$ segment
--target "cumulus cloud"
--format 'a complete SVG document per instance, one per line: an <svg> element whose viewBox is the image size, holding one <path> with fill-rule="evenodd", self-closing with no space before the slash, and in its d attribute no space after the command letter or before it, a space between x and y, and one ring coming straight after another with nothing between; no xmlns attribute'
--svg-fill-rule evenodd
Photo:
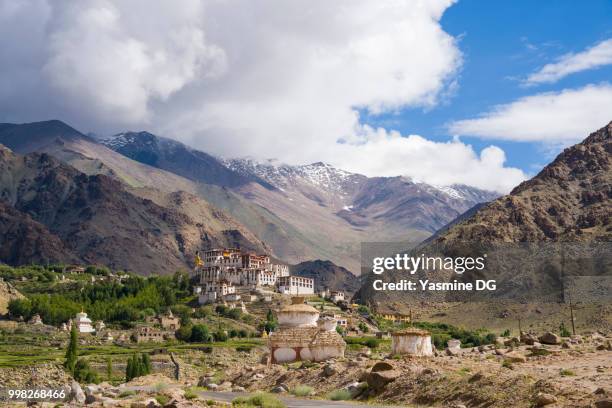
<svg viewBox="0 0 612 408"><path fill-rule="evenodd" d="M566 89L559 92L542 93L521 98L508 104L500 105L476 118L456 121L449 125L449 131L456 135L476 136L487 139L509 140L525 142L538 142L566 144L580 141L593 131L607 124L610 120L610 106L612 106L612 85L605 83L588 85L584 87L575 89Z"/></svg>
<svg viewBox="0 0 612 408"><path fill-rule="evenodd" d="M231 157L275 158L292 164L324 160L370 175L403 174L442 184L462 182L483 187L496 184L485 182L471 170L472 178L460 174L459 168L487 170L488 177L498 179L515 170L503 168L503 152L489 147L479 155L463 143L436 143L414 136L404 138L387 130L374 131L360 121L360 110L376 115L408 108L430 109L452 93L463 58L455 39L443 30L438 22L453 0L391 1L349 0L332 1L233 0L135 1L92 0L87 2L34 0L30 2L7 0L0 3L0 62L4 68L0 83L0 115L7 121L28 121L59 117L85 131L111 133L129 129L145 129L174 138L211 153ZM446 156L435 165L417 166L412 152L442 150ZM380 164L399 154L403 159L392 166Z"/></svg>
<svg viewBox="0 0 612 408"><path fill-rule="evenodd" d="M607 39L579 53L571 53L561 56L556 62L548 64L543 67L538 71L529 75L525 81L525 85L533 85L543 83L553 83L571 74L586 70L595 69L603 66L612 64L612 39Z"/></svg>
<svg viewBox="0 0 612 408"><path fill-rule="evenodd" d="M431 141L417 135L412 135L405 137L394 131L389 132L383 129L373 129L368 126L363 126L362 143L337 145L333 151L328 152L329 156L339 157L338 164L348 170L383 176L410 175L415 181L438 185L448 185L454 183L471 185L490 190L506 193L526 178L525 174L519 169L504 166L506 158L503 150L495 146L486 147L478 155L472 147L457 140L444 143Z"/></svg>

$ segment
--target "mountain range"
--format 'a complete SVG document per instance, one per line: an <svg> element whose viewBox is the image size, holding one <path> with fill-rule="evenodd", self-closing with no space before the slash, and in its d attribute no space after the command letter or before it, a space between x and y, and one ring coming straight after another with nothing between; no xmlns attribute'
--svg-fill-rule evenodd
<svg viewBox="0 0 612 408"><path fill-rule="evenodd" d="M5 204L29 218L30 232L42 228L59 239L54 248L64 245L66 256L92 262L103 262L144 273L163 273L172 268L189 268L194 249L230 243L267 252L284 262L295 263L318 259L329 260L358 274L360 242L369 240L406 242L409 246L418 243L475 205L495 198L497 194L461 185L443 187L414 182L406 177L369 177L344 171L324 163L297 166L258 162L248 159L221 159L178 142L145 132L124 132L108 138L98 139L85 135L60 120L24 124L0 124L0 143L31 161L46 160L53 163L53 169L67 179L93 178L84 184L75 183L76 188L88 190L97 185L118 208L143 208L138 216L130 214L116 226L127 226L119 235L142 240L143 254L124 253L118 248L105 249L98 243L95 250L88 247L93 240L78 244L67 239L69 228L64 231L61 222L79 225L82 236L99 232L108 221L102 216L80 219L75 211L70 212L75 219L48 220L39 213L23 208L23 197L14 194ZM81 194L84 208L100 205L90 195ZM30 255L8 256L1 259L16 263ZM0 189L14 191L13 181L3 180ZM171 216L175 222L159 224L159 217ZM41 185L36 187L39 194L47 187ZM139 229L147 238L142 238L136 233ZM158 257L165 260L155 267ZM41 170L34 165L32 173ZM54 205L69 205L63 201ZM42 252L42 258L51 259Z"/></svg>

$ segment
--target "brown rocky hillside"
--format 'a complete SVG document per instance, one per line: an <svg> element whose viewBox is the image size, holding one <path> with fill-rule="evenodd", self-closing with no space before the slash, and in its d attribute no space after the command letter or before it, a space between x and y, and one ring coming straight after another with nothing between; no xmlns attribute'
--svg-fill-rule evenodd
<svg viewBox="0 0 612 408"><path fill-rule="evenodd" d="M369 274L355 298L373 305L399 309L408 304L426 300L433 304L445 301L492 300L567 302L570 290L581 290L581 299L605 299L605 293L612 280L610 241L612 237L610 219L612 212L612 122L589 136L582 142L566 149L537 175L530 180L522 183L509 194L473 210L470 215L457 220L420 245L413 253L419 255L460 257L488 254L487 267L483 272L456 274L452 269L421 271L418 276L446 283L455 279L472 282L477 279L496 279L497 291L482 292L478 298L467 292L428 292L410 293L372 290L373 281L381 276ZM391 270L383 276L385 282L398 282L412 277L403 271Z"/></svg>
<svg viewBox="0 0 612 408"><path fill-rule="evenodd" d="M3 246L0 261L13 264L28 263L36 260L63 261L104 264L114 269L124 269L144 274L155 273L172 273L177 270L190 268L191 260L196 250L212 246L236 246L259 249L264 246L228 216L201 205L199 216L195 219L171 206L165 207L155 202L164 200L162 193L151 190L152 199L138 196L117 179L102 175L86 175L48 155L35 153L21 156L2 146L0 153L0 201L4 209L0 218L0 230L5 238L10 237L10 246ZM198 198L186 195L181 199L190 201L198 209ZM201 213L209 210L207 218Z"/></svg>
<svg viewBox="0 0 612 408"><path fill-rule="evenodd" d="M436 240L440 242L455 240L511 242L556 240L563 241L589 241L593 240L610 241L612 237L612 229L610 222L612 211L612 122L586 138L583 142L566 149L551 163L533 178L520 184L508 195L502 197L484 206L471 217L455 225Z"/></svg>

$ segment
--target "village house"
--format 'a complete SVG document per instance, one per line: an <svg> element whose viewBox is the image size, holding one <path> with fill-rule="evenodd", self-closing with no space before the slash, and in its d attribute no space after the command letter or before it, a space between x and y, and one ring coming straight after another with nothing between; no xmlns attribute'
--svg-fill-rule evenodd
<svg viewBox="0 0 612 408"><path fill-rule="evenodd" d="M331 301L335 303L340 302L345 300L345 293L341 291L331 291L329 297Z"/></svg>
<svg viewBox="0 0 612 408"><path fill-rule="evenodd" d="M168 330L175 331L180 328L180 319L172 314L171 310L166 314L157 316L157 321L162 328Z"/></svg>
<svg viewBox="0 0 612 408"><path fill-rule="evenodd" d="M219 281L213 281L204 283L201 291L198 297L199 304L211 303L224 300L226 296L236 293L236 288L230 281L223 279Z"/></svg>
<svg viewBox="0 0 612 408"><path fill-rule="evenodd" d="M277 284L278 292L282 294L295 295L307 295L314 294L314 279L295 276L289 275L291 276L278 277Z"/></svg>
<svg viewBox="0 0 612 408"><path fill-rule="evenodd" d="M338 326L345 328L348 326L348 319L344 316L337 314L336 313L333 317L336 321Z"/></svg>
<svg viewBox="0 0 612 408"><path fill-rule="evenodd" d="M69 266L65 266L63 270L64 273L77 274L84 274L86 270L86 268L81 266L75 265L67 265Z"/></svg>
<svg viewBox="0 0 612 408"><path fill-rule="evenodd" d="M268 338L271 363L283 363L295 361L322 361L332 358L344 356L346 344L336 330L336 322L335 318L325 317L319 319L319 312L313 307L304 303L304 297L293 297L291 305L282 307L277 314L279 329L271 333Z"/></svg>
<svg viewBox="0 0 612 408"><path fill-rule="evenodd" d="M163 342L169 337L169 333L166 332L154 327L148 326L142 326L137 328L134 334L134 338L137 343L158 342Z"/></svg>

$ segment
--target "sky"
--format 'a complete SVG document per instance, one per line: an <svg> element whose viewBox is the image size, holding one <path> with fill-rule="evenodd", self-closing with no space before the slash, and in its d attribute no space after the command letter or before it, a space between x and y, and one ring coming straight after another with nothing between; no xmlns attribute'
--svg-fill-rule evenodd
<svg viewBox="0 0 612 408"><path fill-rule="evenodd" d="M259 0L110 1L0 0L0 121L18 123L58 118L82 131L106 136L128 130L147 130L222 157L244 157L294 164L324 161L344 169L372 176L404 176L437 185L460 183L504 193L538 171L565 147L576 143L612 120L612 1L520 1L508 2L431 0L427 1L311 0Z"/></svg>

